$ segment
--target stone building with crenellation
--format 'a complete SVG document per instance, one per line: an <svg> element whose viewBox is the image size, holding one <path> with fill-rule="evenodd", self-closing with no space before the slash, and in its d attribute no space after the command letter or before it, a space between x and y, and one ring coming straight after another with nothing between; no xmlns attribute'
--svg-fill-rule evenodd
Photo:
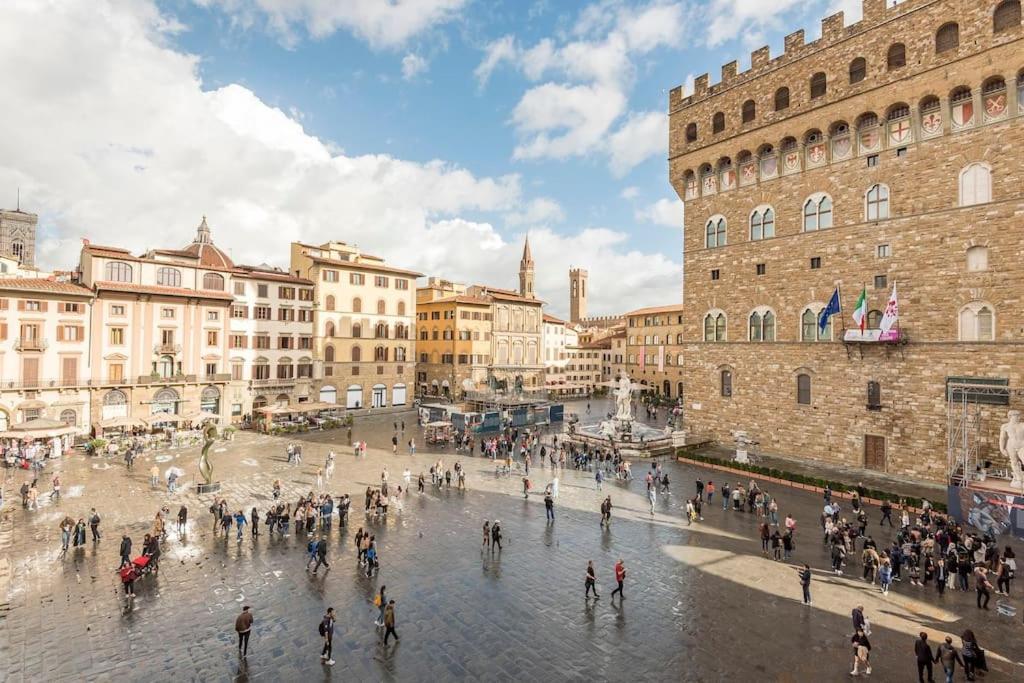
<svg viewBox="0 0 1024 683"><path fill-rule="evenodd" d="M889 8L884 0L864 0L862 20L847 26L841 13L823 20L820 39L805 43L803 30L786 37L784 54L771 58L767 46L752 53L750 70L738 73L736 61L722 67L720 83L699 75L690 94L677 87L669 93L670 182L685 203L683 374L687 429L729 443L734 430L747 430L766 451L939 481L947 475L947 382L968 376L1024 388L1024 33L1019 0L907 0ZM997 432L1008 406L982 407L978 455L1000 464ZM895 284L900 321L894 341L880 343L877 329ZM868 300L867 331L851 333L853 308L862 289ZM837 286L843 308L822 332L818 316Z"/></svg>

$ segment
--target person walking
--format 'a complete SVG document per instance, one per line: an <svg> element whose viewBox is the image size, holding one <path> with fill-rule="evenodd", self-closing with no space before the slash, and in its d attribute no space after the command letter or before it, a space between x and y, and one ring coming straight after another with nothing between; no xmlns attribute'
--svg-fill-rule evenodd
<svg viewBox="0 0 1024 683"><path fill-rule="evenodd" d="M325 538L320 538L315 547L315 559L316 561L312 573L316 575L319 567L323 564L329 571L330 565L326 560L327 550L327 542Z"/></svg>
<svg viewBox="0 0 1024 683"><path fill-rule="evenodd" d="M975 575L977 598L977 608L988 610L988 605L991 594L992 585L987 576L987 568L980 564L975 570Z"/></svg>
<svg viewBox="0 0 1024 683"><path fill-rule="evenodd" d="M595 475L596 487L598 491L602 490L603 476L602 470L599 467L596 471Z"/></svg>
<svg viewBox="0 0 1024 683"><path fill-rule="evenodd" d="M188 512L186 505L182 505L177 515L177 528L179 533L183 533L186 529Z"/></svg>
<svg viewBox="0 0 1024 683"><path fill-rule="evenodd" d="M380 627L384 627L384 619L387 603L386 590L386 586L382 585L378 593L374 599L374 604L378 609L378 616L374 623L375 626Z"/></svg>
<svg viewBox="0 0 1024 683"><path fill-rule="evenodd" d="M234 516L234 518L237 530L237 534L236 538L238 542L242 542L243 532L243 528L247 523L245 515L242 510L238 510Z"/></svg>
<svg viewBox="0 0 1024 683"><path fill-rule="evenodd" d="M593 591L595 599L601 598L596 589L596 573L591 559L587 566L585 580L585 599L589 599L590 592Z"/></svg>
<svg viewBox="0 0 1024 683"><path fill-rule="evenodd" d="M614 567L615 578L617 583L617 588L611 593L611 599L614 599L617 592L620 596L620 599L624 599L624 593L623 589L624 585L624 580L626 576L626 568L625 570L623 559L620 557Z"/></svg>
<svg viewBox="0 0 1024 683"><path fill-rule="evenodd" d="M251 535L255 539L259 534L259 523L260 519L258 511L256 507L252 507L250 514Z"/></svg>
<svg viewBox="0 0 1024 683"><path fill-rule="evenodd" d="M236 633L238 634L238 648L239 656L243 657L247 656L248 645L253 623L253 616L250 606L246 605L236 619L235 626Z"/></svg>
<svg viewBox="0 0 1024 683"><path fill-rule="evenodd" d="M151 488L155 490L159 485L160 472L158 464L154 464L151 468L150 473L150 480Z"/></svg>
<svg viewBox="0 0 1024 683"><path fill-rule="evenodd" d="M648 490L648 497L650 508L650 513L652 517L655 515L655 506L657 497L656 488L651 486Z"/></svg>
<svg viewBox="0 0 1024 683"><path fill-rule="evenodd" d="M872 672L869 660L871 647L867 634L863 629L858 629L851 639L853 647L853 667L849 675L856 676L862 672L868 676Z"/></svg>
<svg viewBox="0 0 1024 683"><path fill-rule="evenodd" d="M99 530L99 526L101 519L95 508L91 508L91 514L89 520L89 524L93 542L99 542L101 537Z"/></svg>
<svg viewBox="0 0 1024 683"><path fill-rule="evenodd" d="M55 498L59 503L61 494L61 482L59 476L55 474L52 479L52 489L50 495L50 499L52 502Z"/></svg>
<svg viewBox="0 0 1024 683"><path fill-rule="evenodd" d="M555 517L554 512L554 503L553 498L549 490L545 494L544 501L546 513L546 519L549 521L554 521Z"/></svg>
<svg viewBox="0 0 1024 683"><path fill-rule="evenodd" d="M943 644L940 645L937 651L935 661L942 665L946 680L946 683L953 683L956 664L958 663L964 667L964 662L955 648L952 643L952 637L946 636Z"/></svg>
<svg viewBox="0 0 1024 683"><path fill-rule="evenodd" d="M927 671L927 683L934 683L933 672L933 662L937 660L928 643L928 634L922 631L919 635L919 639L915 643L914 648L916 659L919 681L919 683L925 683L924 673Z"/></svg>
<svg viewBox="0 0 1024 683"><path fill-rule="evenodd" d="M490 546L490 524L488 520L485 520L483 527L483 537L482 548Z"/></svg>
<svg viewBox="0 0 1024 683"><path fill-rule="evenodd" d="M805 563L799 572L799 576L803 595L803 604L809 606L813 604L811 599L810 586L812 577L812 573L809 565Z"/></svg>
<svg viewBox="0 0 1024 683"><path fill-rule="evenodd" d="M119 550L120 556L120 563L119 568L131 564L132 541L125 531L122 536Z"/></svg>
<svg viewBox="0 0 1024 683"><path fill-rule="evenodd" d="M881 506L881 510L882 516L879 524L880 528L887 520L891 528L894 526L891 518L892 510L892 503L888 500L884 500Z"/></svg>
<svg viewBox="0 0 1024 683"><path fill-rule="evenodd" d="M385 628L384 641L384 645L387 646L389 637L393 635L397 644L399 641L399 637L395 629L396 620L395 609L395 600L391 599L388 603L384 613L384 624Z"/></svg>
<svg viewBox="0 0 1024 683"><path fill-rule="evenodd" d="M496 547L500 551L502 547L501 541L502 537L500 525L500 520L495 520L495 521L491 528L491 539L492 543L491 547L492 553Z"/></svg>
<svg viewBox="0 0 1024 683"><path fill-rule="evenodd" d="M326 613L319 624L319 632L324 641L321 656L322 663L330 666L335 664L332 655L333 636L335 627L334 607L327 609Z"/></svg>
<svg viewBox="0 0 1024 683"><path fill-rule="evenodd" d="M61 533L62 553L66 553L70 544L72 532L74 528L74 520L67 516L66 515L59 526Z"/></svg>
<svg viewBox="0 0 1024 683"><path fill-rule="evenodd" d="M605 499L600 506L601 516L601 527L610 528L610 524L612 505L609 494Z"/></svg>

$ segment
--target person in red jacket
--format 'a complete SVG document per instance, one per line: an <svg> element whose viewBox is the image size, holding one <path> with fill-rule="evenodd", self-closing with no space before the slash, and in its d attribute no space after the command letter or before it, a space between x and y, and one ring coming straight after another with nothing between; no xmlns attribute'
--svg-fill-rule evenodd
<svg viewBox="0 0 1024 683"><path fill-rule="evenodd" d="M612 592L611 596L613 599L616 593L620 594L620 598L624 598L623 586L626 572L622 558L620 558L614 567L615 577L617 584L617 588Z"/></svg>

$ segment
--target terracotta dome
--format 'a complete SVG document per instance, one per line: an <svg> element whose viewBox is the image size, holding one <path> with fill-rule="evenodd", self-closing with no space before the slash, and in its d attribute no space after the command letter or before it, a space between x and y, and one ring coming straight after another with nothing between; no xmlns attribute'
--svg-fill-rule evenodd
<svg viewBox="0 0 1024 683"><path fill-rule="evenodd" d="M234 269L234 264L230 257L213 243L211 234L205 215L198 227L196 237L192 243L181 251L198 258L200 266L217 269Z"/></svg>

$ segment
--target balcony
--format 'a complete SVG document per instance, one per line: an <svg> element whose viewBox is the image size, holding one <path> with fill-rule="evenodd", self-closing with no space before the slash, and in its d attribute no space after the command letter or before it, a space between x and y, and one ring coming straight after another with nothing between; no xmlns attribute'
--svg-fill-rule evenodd
<svg viewBox="0 0 1024 683"><path fill-rule="evenodd" d="M208 374L203 377L204 381L209 382L226 382L231 381L231 373L216 373L214 374Z"/></svg>
<svg viewBox="0 0 1024 683"><path fill-rule="evenodd" d="M166 377L158 375L146 375L138 376L137 380L137 384L142 385L162 385L173 384L196 383L198 379L198 375L191 375L178 374Z"/></svg>
<svg viewBox="0 0 1024 683"><path fill-rule="evenodd" d="M11 390L30 390L53 389L85 387L90 386L90 381L85 379L71 378L47 379L33 379L13 380L0 382L0 389Z"/></svg>
<svg viewBox="0 0 1024 683"><path fill-rule="evenodd" d="M154 355L176 355L181 352L182 348L180 344L168 343L163 343L154 345Z"/></svg>
<svg viewBox="0 0 1024 683"><path fill-rule="evenodd" d="M290 387L296 385L297 378L286 378L282 379L276 378L270 378L266 379L256 379L250 380L250 385L252 388L283 387Z"/></svg>
<svg viewBox="0 0 1024 683"><path fill-rule="evenodd" d="M32 339L16 338L14 341L14 348L18 351L43 351L47 349L49 345L48 339Z"/></svg>

